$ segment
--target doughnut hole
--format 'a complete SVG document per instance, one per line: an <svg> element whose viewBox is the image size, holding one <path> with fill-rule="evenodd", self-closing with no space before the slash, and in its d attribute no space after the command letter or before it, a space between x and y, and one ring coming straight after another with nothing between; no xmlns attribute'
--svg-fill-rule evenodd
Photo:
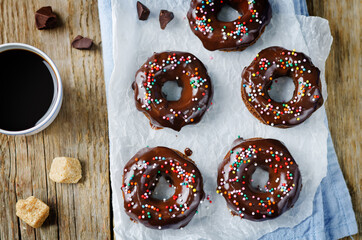
<svg viewBox="0 0 362 240"><path fill-rule="evenodd" d="M173 196L175 192L175 187L172 183L170 179L167 178L167 176L161 175L157 177L155 183L155 187L152 194L152 198L159 200L165 201Z"/></svg>
<svg viewBox="0 0 362 240"><path fill-rule="evenodd" d="M168 100L166 101L177 101L181 98L181 94L183 89L182 85L181 87L177 81L178 80L173 80L175 81L169 81L165 82L161 90L164 98Z"/></svg>
<svg viewBox="0 0 362 240"><path fill-rule="evenodd" d="M265 170L260 167L257 167L251 177L251 186L255 189L261 192L267 192L266 187L269 180L269 172Z"/></svg>
<svg viewBox="0 0 362 240"><path fill-rule="evenodd" d="M234 21L236 19L240 16L242 16L239 12L232 7L226 4L227 5L224 5L220 11L217 16L217 18L219 21L228 22Z"/></svg>
<svg viewBox="0 0 362 240"><path fill-rule="evenodd" d="M271 85L267 91L270 98L276 102L283 103L288 102L292 99L294 94L295 88L296 87L292 79L292 78L285 76L281 77L280 77L273 80Z"/></svg>

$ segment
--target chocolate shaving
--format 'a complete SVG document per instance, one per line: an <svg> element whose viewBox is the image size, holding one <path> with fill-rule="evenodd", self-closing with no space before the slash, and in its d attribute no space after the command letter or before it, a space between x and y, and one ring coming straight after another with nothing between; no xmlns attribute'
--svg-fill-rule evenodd
<svg viewBox="0 0 362 240"><path fill-rule="evenodd" d="M142 20L143 21L148 19L150 12L150 11L145 5L138 1L137 2L137 8L138 16L139 20Z"/></svg>
<svg viewBox="0 0 362 240"><path fill-rule="evenodd" d="M43 7L36 11L35 16L36 25L37 29L41 30L46 29L55 28L57 25L57 16L53 13L52 8L51 6L45 6L47 7Z"/></svg>
<svg viewBox="0 0 362 240"><path fill-rule="evenodd" d="M93 45L93 41L92 40L88 38L84 38L83 36L79 35L78 36L74 38L71 44L72 44L72 47L81 50L87 50L91 49L92 45Z"/></svg>
<svg viewBox="0 0 362 240"><path fill-rule="evenodd" d="M165 10L161 10L160 13L159 18L161 30L162 29L164 30L169 22L173 20L174 16L173 12L172 12Z"/></svg>

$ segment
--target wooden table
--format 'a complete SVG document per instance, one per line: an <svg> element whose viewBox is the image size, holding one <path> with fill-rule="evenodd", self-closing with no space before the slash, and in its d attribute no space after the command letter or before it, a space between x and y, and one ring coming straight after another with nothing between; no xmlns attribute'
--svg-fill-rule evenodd
<svg viewBox="0 0 362 240"><path fill-rule="evenodd" d="M39 48L48 54L54 61L59 69L64 84L64 99L62 108L56 120L44 131L36 135L28 137L9 137L4 135L0 136L0 240L15 239L110 239L112 235L111 193L109 175L109 155L107 111L102 58L101 39L98 14L97 1L83 0L42 1L22 0L1 0L0 5L0 43L11 42L23 42ZM26 198L30 195L34 195L49 205L51 209L50 215L43 228L34 230L16 217L15 212L15 204L18 199ZM49 179L48 174L52 160L56 156L68 156L77 158L81 160L84 177L79 184L56 184ZM61 26L55 29L39 31L35 28L34 19L34 12L41 7L52 5L54 10L61 19ZM92 38L96 44L96 49L89 51L82 51L71 48L71 40L78 34Z"/></svg>
<svg viewBox="0 0 362 240"><path fill-rule="evenodd" d="M0 43L13 42L21 42L33 45L46 52L54 61L58 67L62 77L64 86L64 103L59 115L53 124L44 131L34 136L24 137L11 137L0 134L0 239L113 239L110 183L109 176L109 155L107 111L102 62L102 46L96 0L65 0L61 1L1 0L0 5ZM308 0L310 13L329 19L334 40L332 50L327 63L328 100L326 104L331 132L342 169L351 194L360 229L362 224L361 177L358 166L361 165L361 136L360 106L361 98L358 73L361 69L360 46L360 13L359 0L338 1L334 0ZM51 209L50 215L41 229L34 230L18 219L15 214L15 202L26 197L34 195L47 203ZM84 177L79 184L56 184L48 179L48 174L52 159L58 156L67 156L79 158L82 163ZM39 7L51 5L61 19L61 26L52 30L37 31L34 27L34 13ZM95 39L96 47L90 51L81 51L70 48L71 40L78 34Z"/></svg>

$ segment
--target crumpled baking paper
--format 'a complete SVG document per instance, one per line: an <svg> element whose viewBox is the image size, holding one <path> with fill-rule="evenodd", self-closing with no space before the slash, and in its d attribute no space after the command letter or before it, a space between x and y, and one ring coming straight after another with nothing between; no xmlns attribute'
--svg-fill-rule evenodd
<svg viewBox="0 0 362 240"><path fill-rule="evenodd" d="M151 14L147 21L137 20L136 0L113 0L112 7L113 17L114 68L108 90L109 131L110 143L110 161L114 222L116 239L235 239L256 239L267 233L282 227L292 227L311 215L315 192L327 170L327 138L328 130L325 124L326 116L324 106L315 112L305 123L290 129L279 129L264 125L249 113L241 98L241 73L244 67L250 64L255 55L264 48L276 45L302 52L310 56L313 62L321 71L324 100L327 96L324 76L325 62L329 52L332 39L327 21L322 18L295 16L293 2L288 0L269 0L273 8L273 19L257 43L241 52L211 52L203 48L201 42L190 30L186 16L190 0L172 0L157 1L153 0L143 0L144 4L150 8ZM193 150L192 158L196 163L204 177L204 188L212 203L206 200L199 206L199 212L183 230L153 230L131 221L124 211L121 191L123 166L137 151L147 146L165 146L182 151L187 147ZM276 219L262 222L254 222L232 216L228 210L224 198L216 193L217 167L238 135L244 138L260 137L277 139L284 142L300 167L303 183L302 192L294 207ZM148 119L140 112L136 110L131 84L134 80L135 71L154 53L168 50L191 52L201 60L208 69L214 88L213 104L199 124L184 127L179 133L170 129L154 130L150 128ZM175 18L163 31L159 28L158 15L161 8L174 12Z"/></svg>

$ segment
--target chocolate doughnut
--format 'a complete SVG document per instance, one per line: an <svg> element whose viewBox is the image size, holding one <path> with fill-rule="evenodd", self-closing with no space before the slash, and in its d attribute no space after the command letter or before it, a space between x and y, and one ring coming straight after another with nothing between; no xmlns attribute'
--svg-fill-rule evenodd
<svg viewBox="0 0 362 240"><path fill-rule="evenodd" d="M182 127L188 124L194 124L199 122L204 114L211 104L213 93L211 81L206 69L202 62L193 55L189 53L181 52L164 52L160 53L156 53L147 60L137 72L133 85L135 100L137 109L142 112L150 119L150 123L153 128L157 128L168 127L180 132ZM166 97L162 92L163 84L168 81L176 81L179 86L183 87L180 100L175 101L167 101Z"/></svg>
<svg viewBox="0 0 362 240"><path fill-rule="evenodd" d="M191 0L190 8L187 15L191 29L194 33L202 42L205 48L212 51L216 50L233 51L241 51L253 44L254 44L264 31L266 26L270 22L272 15L272 10L268 0L206 0ZM242 15L235 20L230 22L219 21L217 17L223 6L228 5L239 12Z"/></svg>
<svg viewBox="0 0 362 240"><path fill-rule="evenodd" d="M204 198L203 183L203 179L200 172L193 161L178 151L164 147L156 147L154 148L144 148L131 158L124 168L123 183L122 188L124 200L124 207L126 212L132 220L139 222L147 227L159 229L178 228L186 226L191 220L197 211L199 204ZM160 200L153 197L153 192L161 175L174 186L175 190L174 195L168 199Z"/></svg>
<svg viewBox="0 0 362 240"><path fill-rule="evenodd" d="M316 111L323 103L323 98L321 92L320 70L314 66L309 57L302 53L288 50L280 47L270 47L261 51L256 57L250 65L243 70L241 92L242 98L248 109L258 120L265 124L281 128L288 128L300 124L310 117L312 113ZM268 90L272 84L273 80L283 76L291 77L295 86L295 90L292 99L287 102L277 102L271 99L268 94Z"/></svg>
<svg viewBox="0 0 362 240"><path fill-rule="evenodd" d="M282 214L293 206L297 200L302 186L302 181L300 172L298 166L285 146L279 140L257 138L244 140L240 138L233 142L232 148L226 155L223 161L219 166L217 184L218 182L217 193L225 198L228 207L233 215L237 215L243 218L254 221L261 221L275 218ZM266 185L261 189L254 188L251 184L252 180L252 176L258 166L269 173L269 179Z"/></svg>

